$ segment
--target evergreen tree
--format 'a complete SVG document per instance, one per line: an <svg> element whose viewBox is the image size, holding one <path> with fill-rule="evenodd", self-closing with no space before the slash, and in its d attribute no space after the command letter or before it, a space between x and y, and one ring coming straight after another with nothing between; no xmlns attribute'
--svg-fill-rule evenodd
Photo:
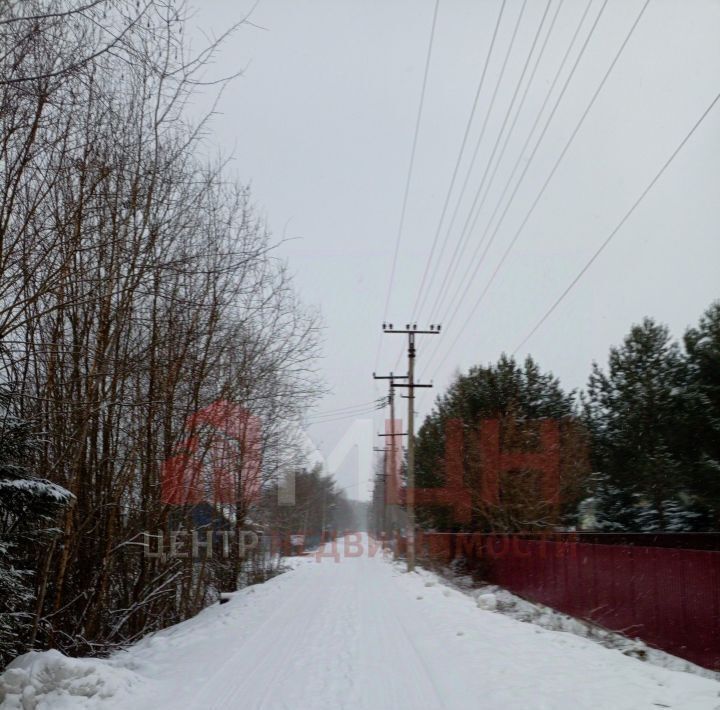
<svg viewBox="0 0 720 710"><path fill-rule="evenodd" d="M33 474L31 463L36 442L28 422L12 415L12 392L6 387L0 389L0 668L15 655L26 650L25 644L31 642L34 617L36 546L47 541L54 531L52 526L60 509L71 501L71 495L65 489Z"/></svg>
<svg viewBox="0 0 720 710"><path fill-rule="evenodd" d="M689 374L688 399L692 413L691 424L687 433L687 442L695 458L694 475L692 481L693 493L703 514L704 528L720 530L720 300L711 305L701 318L698 326L687 330L684 340L687 355Z"/></svg>
<svg viewBox="0 0 720 710"><path fill-rule="evenodd" d="M477 444L478 428L482 419L498 419L501 424L501 449L536 449L538 444L532 422L543 419L552 419L560 424L561 491L562 519L565 524L575 524L576 503L584 489L582 483L586 472L584 438L577 421L573 394L564 392L558 380L550 373L543 373L537 363L529 356L522 365L504 354L495 365L474 366L464 375L458 374L445 394L437 398L434 409L425 420L418 433L416 445L416 480L418 488L442 487L445 478L446 426L449 420L460 419L465 433L464 455L465 483L473 499L474 517L471 528L477 530L506 530L546 527L560 521L548 519L548 506L539 489L539 482L530 471L501 472L501 501L498 510L490 510L479 502L479 493L483 472ZM458 528L452 511L440 507L426 506L419 510L418 517L423 526L444 530Z"/></svg>
<svg viewBox="0 0 720 710"><path fill-rule="evenodd" d="M692 466L687 453L686 431L690 415L687 400L688 367L678 344L672 342L667 328L646 317L640 325L634 326L620 347L611 348L607 374L595 363L589 382L586 404L587 421L592 432L592 446L596 485L594 505L598 527L610 530L693 530L699 517L692 493Z"/></svg>

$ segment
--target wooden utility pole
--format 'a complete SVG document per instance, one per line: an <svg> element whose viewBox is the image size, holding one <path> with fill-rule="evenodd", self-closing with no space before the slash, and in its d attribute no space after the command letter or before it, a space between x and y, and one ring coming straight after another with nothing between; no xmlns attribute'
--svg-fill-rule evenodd
<svg viewBox="0 0 720 710"><path fill-rule="evenodd" d="M373 373L373 379L378 380L389 380L389 390L388 401L390 409L391 433L384 433L378 434L382 437L390 437L390 457L389 478L392 485L398 480L397 461L397 448L396 437L403 436L404 433L395 431L395 393L394 388L395 380L407 380L409 375L395 375L392 371L389 375L379 376ZM385 520L387 523L387 510L388 506L387 499L388 481L386 477L385 482L385 496L383 501L386 511Z"/></svg>
<svg viewBox="0 0 720 710"><path fill-rule="evenodd" d="M387 447L374 447L372 451L383 454L383 472L375 475L375 486L373 490L373 504L375 525L374 530L376 536L382 537L382 535L387 528L387 522L388 514L386 500L387 472L386 474L388 450ZM382 510L378 511L378 500Z"/></svg>
<svg viewBox="0 0 720 710"><path fill-rule="evenodd" d="M415 568L415 500L414 413L414 389L420 387L432 387L432 384L419 384L414 381L414 370L416 354L415 336L419 334L440 334L441 325L430 325L430 330L418 330L416 324L406 324L405 329L394 329L393 324L382 323L383 333L402 334L408 335L408 383L393 383L391 387L407 387L409 391L408 398L408 422L406 508L408 524L407 547L407 571L412 572Z"/></svg>

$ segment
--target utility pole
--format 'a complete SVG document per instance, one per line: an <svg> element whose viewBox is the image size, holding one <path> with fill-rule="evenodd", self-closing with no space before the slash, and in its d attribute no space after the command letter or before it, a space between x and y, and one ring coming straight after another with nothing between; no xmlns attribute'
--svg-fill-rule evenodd
<svg viewBox="0 0 720 710"><path fill-rule="evenodd" d="M382 539L385 532L388 528L389 508L387 504L387 490L388 480L387 467L388 447L373 447L374 452L383 453L383 469L382 473L376 474L373 498L376 516L375 519L376 523L375 532Z"/></svg>
<svg viewBox="0 0 720 710"><path fill-rule="evenodd" d="M408 383L393 383L392 387L407 387L409 391L408 400L407 487L406 505L408 522L407 559L407 571L412 572L415 568L415 463L414 450L414 389L420 387L432 387L432 384L419 384L414 381L414 370L416 354L415 336L419 334L440 334L441 325L430 325L430 330L418 330L416 324L406 324L405 329L394 329L393 324L382 323L383 333L404 334L408 337Z"/></svg>
<svg viewBox="0 0 720 710"><path fill-rule="evenodd" d="M323 486L322 498L321 517L321 533L320 531L321 546L325 541L325 536L326 514L326 496L327 490L325 486Z"/></svg>
<svg viewBox="0 0 720 710"><path fill-rule="evenodd" d="M398 480L397 463L397 450L396 437L404 434L395 431L395 392L394 390L395 380L407 380L409 375L395 375L392 371L389 375L379 376L373 373L373 379L378 380L389 380L389 390L388 401L390 409L391 433L380 433L381 437L390 436L390 466L389 477L392 485ZM384 517L387 526L387 512L388 506L387 499L388 481L386 476L384 489L385 494L383 502L386 513Z"/></svg>

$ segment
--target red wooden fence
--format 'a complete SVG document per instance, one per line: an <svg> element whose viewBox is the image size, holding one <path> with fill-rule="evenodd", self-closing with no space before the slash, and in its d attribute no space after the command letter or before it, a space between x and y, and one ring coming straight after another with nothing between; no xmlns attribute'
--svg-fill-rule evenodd
<svg viewBox="0 0 720 710"><path fill-rule="evenodd" d="M480 565L484 578L526 598L626 635L710 669L720 670L720 551L633 545L584 543L571 540L530 539L522 536L498 536L426 534L419 539L419 551L447 560L463 556L472 565Z"/></svg>

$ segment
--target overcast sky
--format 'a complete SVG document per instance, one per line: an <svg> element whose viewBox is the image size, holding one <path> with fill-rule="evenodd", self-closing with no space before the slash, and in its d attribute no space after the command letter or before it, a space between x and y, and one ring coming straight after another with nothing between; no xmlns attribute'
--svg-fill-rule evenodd
<svg viewBox="0 0 720 710"><path fill-rule="evenodd" d="M332 390L317 411L362 404L386 392L372 382L371 372L404 371L400 336L380 335L383 317L402 325L411 318L502 0L441 0L397 266L386 315L385 308L433 16L435 0L260 0L248 23L226 43L211 74L247 67L222 97L207 149L235 155L232 169L241 181L251 183L254 198L277 238L289 239L281 248L306 303L320 306L326 326L322 372ZM559 0L507 0L440 240L444 240L452 214L459 205L443 259L437 246L425 308L415 313L418 326L441 319L444 334L419 340L418 372L441 392L456 370L496 360L502 352L512 352L614 228L720 90L720 2L716 0L651 0L617 63L543 195L489 288L488 282L644 4L644 0L609 0L502 223L509 192L488 229L488 223L518 158L520 176L604 0L594 0L526 151L522 148L588 4L586 0L564 0L556 16ZM707 118L597 261L518 355L530 353L570 389L584 386L593 360L605 361L609 346L619 343L632 324L648 314L667 324L678 337L720 293L719 197L720 105ZM251 3L235 0L205 0L193 16L193 43L220 32L250 9ZM486 169L486 196L450 287L439 288ZM352 418L313 426L309 433L327 456ZM494 93L485 133L462 200L460 191ZM540 33L514 103L512 99L538 29ZM471 275L487 246L487 251L463 299L463 274ZM418 400L420 415L428 412L434 393ZM542 45L545 50L530 81Z"/></svg>

